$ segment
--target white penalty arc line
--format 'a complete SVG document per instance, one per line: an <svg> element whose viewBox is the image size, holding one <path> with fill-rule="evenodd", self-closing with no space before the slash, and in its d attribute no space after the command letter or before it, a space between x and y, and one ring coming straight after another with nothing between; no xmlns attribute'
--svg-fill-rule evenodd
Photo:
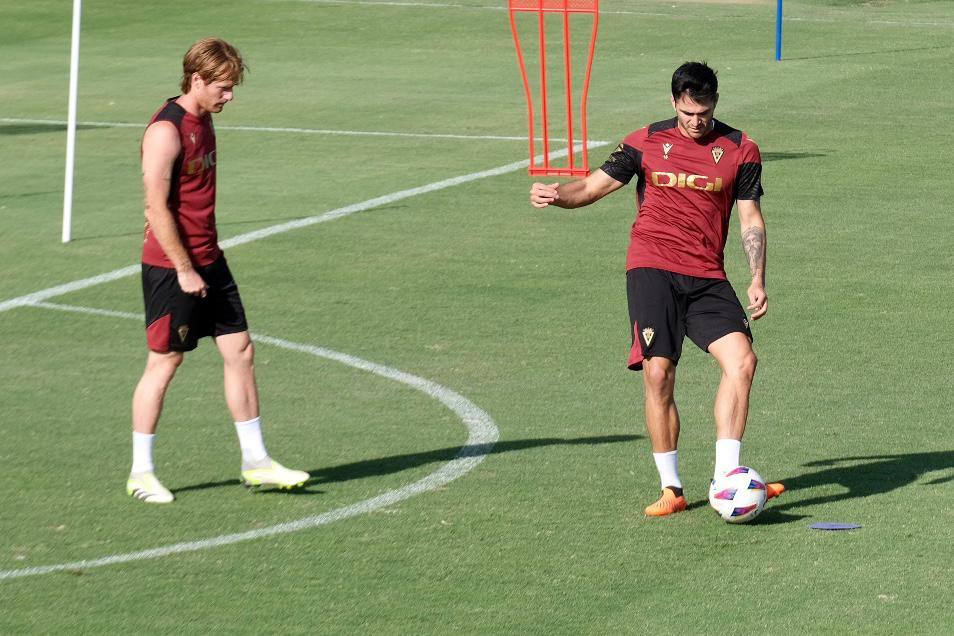
<svg viewBox="0 0 954 636"><path fill-rule="evenodd" d="M396 192L339 208L320 214L264 228L236 236L220 242L221 247L229 248L290 231L337 219L359 212L386 205L411 197L436 191L489 177L502 175L527 167L530 160L523 160L487 170L454 177L422 186ZM137 264L92 277L74 281L15 298L0 302L0 313L19 307L35 304L62 295L135 275L141 272L141 265ZM551 159L567 156L567 148L549 153ZM594 148L607 145L606 141L590 141L587 147ZM541 162L542 154L534 159Z"/></svg>
<svg viewBox="0 0 954 636"><path fill-rule="evenodd" d="M339 352L260 335L255 340L333 360L409 385L440 401L457 414L468 428L468 440L456 458L425 478L411 484L364 501L318 515L261 529L77 562L0 571L0 580L38 575L60 571L85 569L205 549L314 527L369 512L441 486L461 476L481 462L499 437L499 431L488 414L462 396L434 382ZM416 188L401 191L288 223L273 226L234 237L221 243L222 247L231 247L288 231L331 220L414 196L488 177L509 173L529 166L529 159L488 170L447 179ZM141 320L142 316L131 313L48 303L43 301L65 294L134 275L141 271L141 265L137 264L100 275L49 288L0 303L0 313L19 307L31 306L98 315ZM567 149L548 153L551 159L567 155ZM607 142L589 142L588 148L603 146ZM534 161L543 160L541 154Z"/></svg>
<svg viewBox="0 0 954 636"><path fill-rule="evenodd" d="M355 136L442 139L507 141L528 141L528 136L482 135L452 134L438 133L422 133L387 131L364 131L310 128L290 127L276 127L237 125L216 125L216 130L252 132L261 132L307 134L334 136ZM44 125L49 126L64 126L69 123L64 120L0 117L0 123ZM79 121L76 126L81 126L97 128L132 128L145 129L144 124L123 122Z"/></svg>
<svg viewBox="0 0 954 636"><path fill-rule="evenodd" d="M0 580L33 576L64 571L77 571L203 550L313 528L374 511L446 485L470 471L483 461L499 438L499 430L490 415L463 396L439 384L408 373L325 348L293 342L260 334L254 334L254 341L338 362L409 386L442 403L460 418L468 429L468 439L455 458L420 480L369 499L323 513L258 529L81 561L0 571ZM65 311L141 320L142 316L137 314L39 302L32 306Z"/></svg>

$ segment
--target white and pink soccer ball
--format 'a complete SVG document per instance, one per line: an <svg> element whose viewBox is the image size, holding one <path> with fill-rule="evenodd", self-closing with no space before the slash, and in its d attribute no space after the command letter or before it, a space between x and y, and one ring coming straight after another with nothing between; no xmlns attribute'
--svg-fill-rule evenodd
<svg viewBox="0 0 954 636"><path fill-rule="evenodd" d="M754 519L761 513L764 508L767 498L766 482L752 467L739 466L727 472L724 476L712 480L709 492L709 503L727 523L745 523Z"/></svg>

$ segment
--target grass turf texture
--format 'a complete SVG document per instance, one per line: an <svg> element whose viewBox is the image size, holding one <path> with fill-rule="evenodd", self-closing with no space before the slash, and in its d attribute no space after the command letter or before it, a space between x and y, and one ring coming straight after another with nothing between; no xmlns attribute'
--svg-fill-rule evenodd
<svg viewBox="0 0 954 636"><path fill-rule="evenodd" d="M0 582L0 631L547 632L793 632L945 633L951 621L952 482L954 439L949 426L952 328L945 290L950 280L949 142L934 130L954 114L937 87L949 84L954 8L942 2L786 2L785 63L773 63L774 4L606 1L590 102L591 137L615 141L637 126L670 116L665 88L673 68L685 59L706 58L721 72L720 118L751 133L764 151L771 313L755 327L760 368L742 460L792 488L751 526L729 527L702 506L712 462L711 402L718 374L713 362L687 344L677 395L683 420L682 473L693 509L668 520L646 520L641 512L658 487L642 425L639 377L622 368L628 343L622 268L632 197L621 193L583 212L535 211L525 202L529 181L523 171L477 181L235 248L228 253L255 331L353 354L439 382L487 409L501 429L501 440L483 464L457 482L377 512L294 534L142 562ZM248 495L237 485L238 449L221 396L219 361L208 341L190 356L171 389L157 444L157 471L180 500L166 509L138 505L122 492L129 459L128 402L145 356L140 323L20 307L0 314L0 466L9 486L0 495L0 570L75 561L260 527L321 513L417 480L453 457L467 435L456 416L416 391L335 363L263 345L257 348L267 442L276 457L317 477L302 495ZM177 86L177 64L188 43L213 31L235 42L249 59L253 73L219 118L219 222L223 238L419 185L510 163L526 155L522 142L332 136L223 130L229 125L520 135L525 113L504 12L483 1L445 8L314 2L118 3L85 2L79 113L81 121L142 122ZM78 133L75 242L59 245L64 127L0 121L0 301L137 262L142 222L136 128L84 128ZM36 2L0 6L0 117L63 120L68 66L69 2ZM141 311L137 279L130 278L52 299L56 302L131 312ZM727 268L740 292L747 284L735 223L731 230ZM817 533L808 524L828 520L861 523L852 533ZM590 154L598 166L607 147Z"/></svg>

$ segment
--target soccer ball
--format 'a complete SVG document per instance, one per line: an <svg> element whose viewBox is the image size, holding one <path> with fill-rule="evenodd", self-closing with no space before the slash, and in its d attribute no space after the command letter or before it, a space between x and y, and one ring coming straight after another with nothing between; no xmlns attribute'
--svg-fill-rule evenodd
<svg viewBox="0 0 954 636"><path fill-rule="evenodd" d="M752 520L758 516L764 508L767 498L765 480L753 469L742 465L729 471L723 476L712 481L709 492L709 503L727 523L744 523Z"/></svg>

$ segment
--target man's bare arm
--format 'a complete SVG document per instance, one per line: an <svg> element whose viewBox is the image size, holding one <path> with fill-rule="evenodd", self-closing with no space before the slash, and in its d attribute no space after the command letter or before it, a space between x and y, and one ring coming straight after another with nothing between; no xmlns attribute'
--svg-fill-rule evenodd
<svg viewBox="0 0 954 636"><path fill-rule="evenodd" d="M556 183L552 184L534 183L531 188L530 197L531 204L535 207L542 208L550 205L570 209L589 205L620 188L624 185L598 168L585 178L566 183Z"/></svg>
<svg viewBox="0 0 954 636"><path fill-rule="evenodd" d="M738 203L743 247L752 277L752 281L748 291L750 303L749 308L753 319L761 318L768 311L767 296L765 290L766 258L766 234L764 220L758 200L739 200Z"/></svg>
<svg viewBox="0 0 954 636"><path fill-rule="evenodd" d="M168 201L174 163L180 151L181 147L177 130L171 123L161 121L153 124L148 127L144 136L142 146L142 165L145 196L145 215L149 225L149 231L153 233L160 246L177 271L180 286L186 293L204 296L206 291L206 285L194 268L180 236L172 213L168 206Z"/></svg>

